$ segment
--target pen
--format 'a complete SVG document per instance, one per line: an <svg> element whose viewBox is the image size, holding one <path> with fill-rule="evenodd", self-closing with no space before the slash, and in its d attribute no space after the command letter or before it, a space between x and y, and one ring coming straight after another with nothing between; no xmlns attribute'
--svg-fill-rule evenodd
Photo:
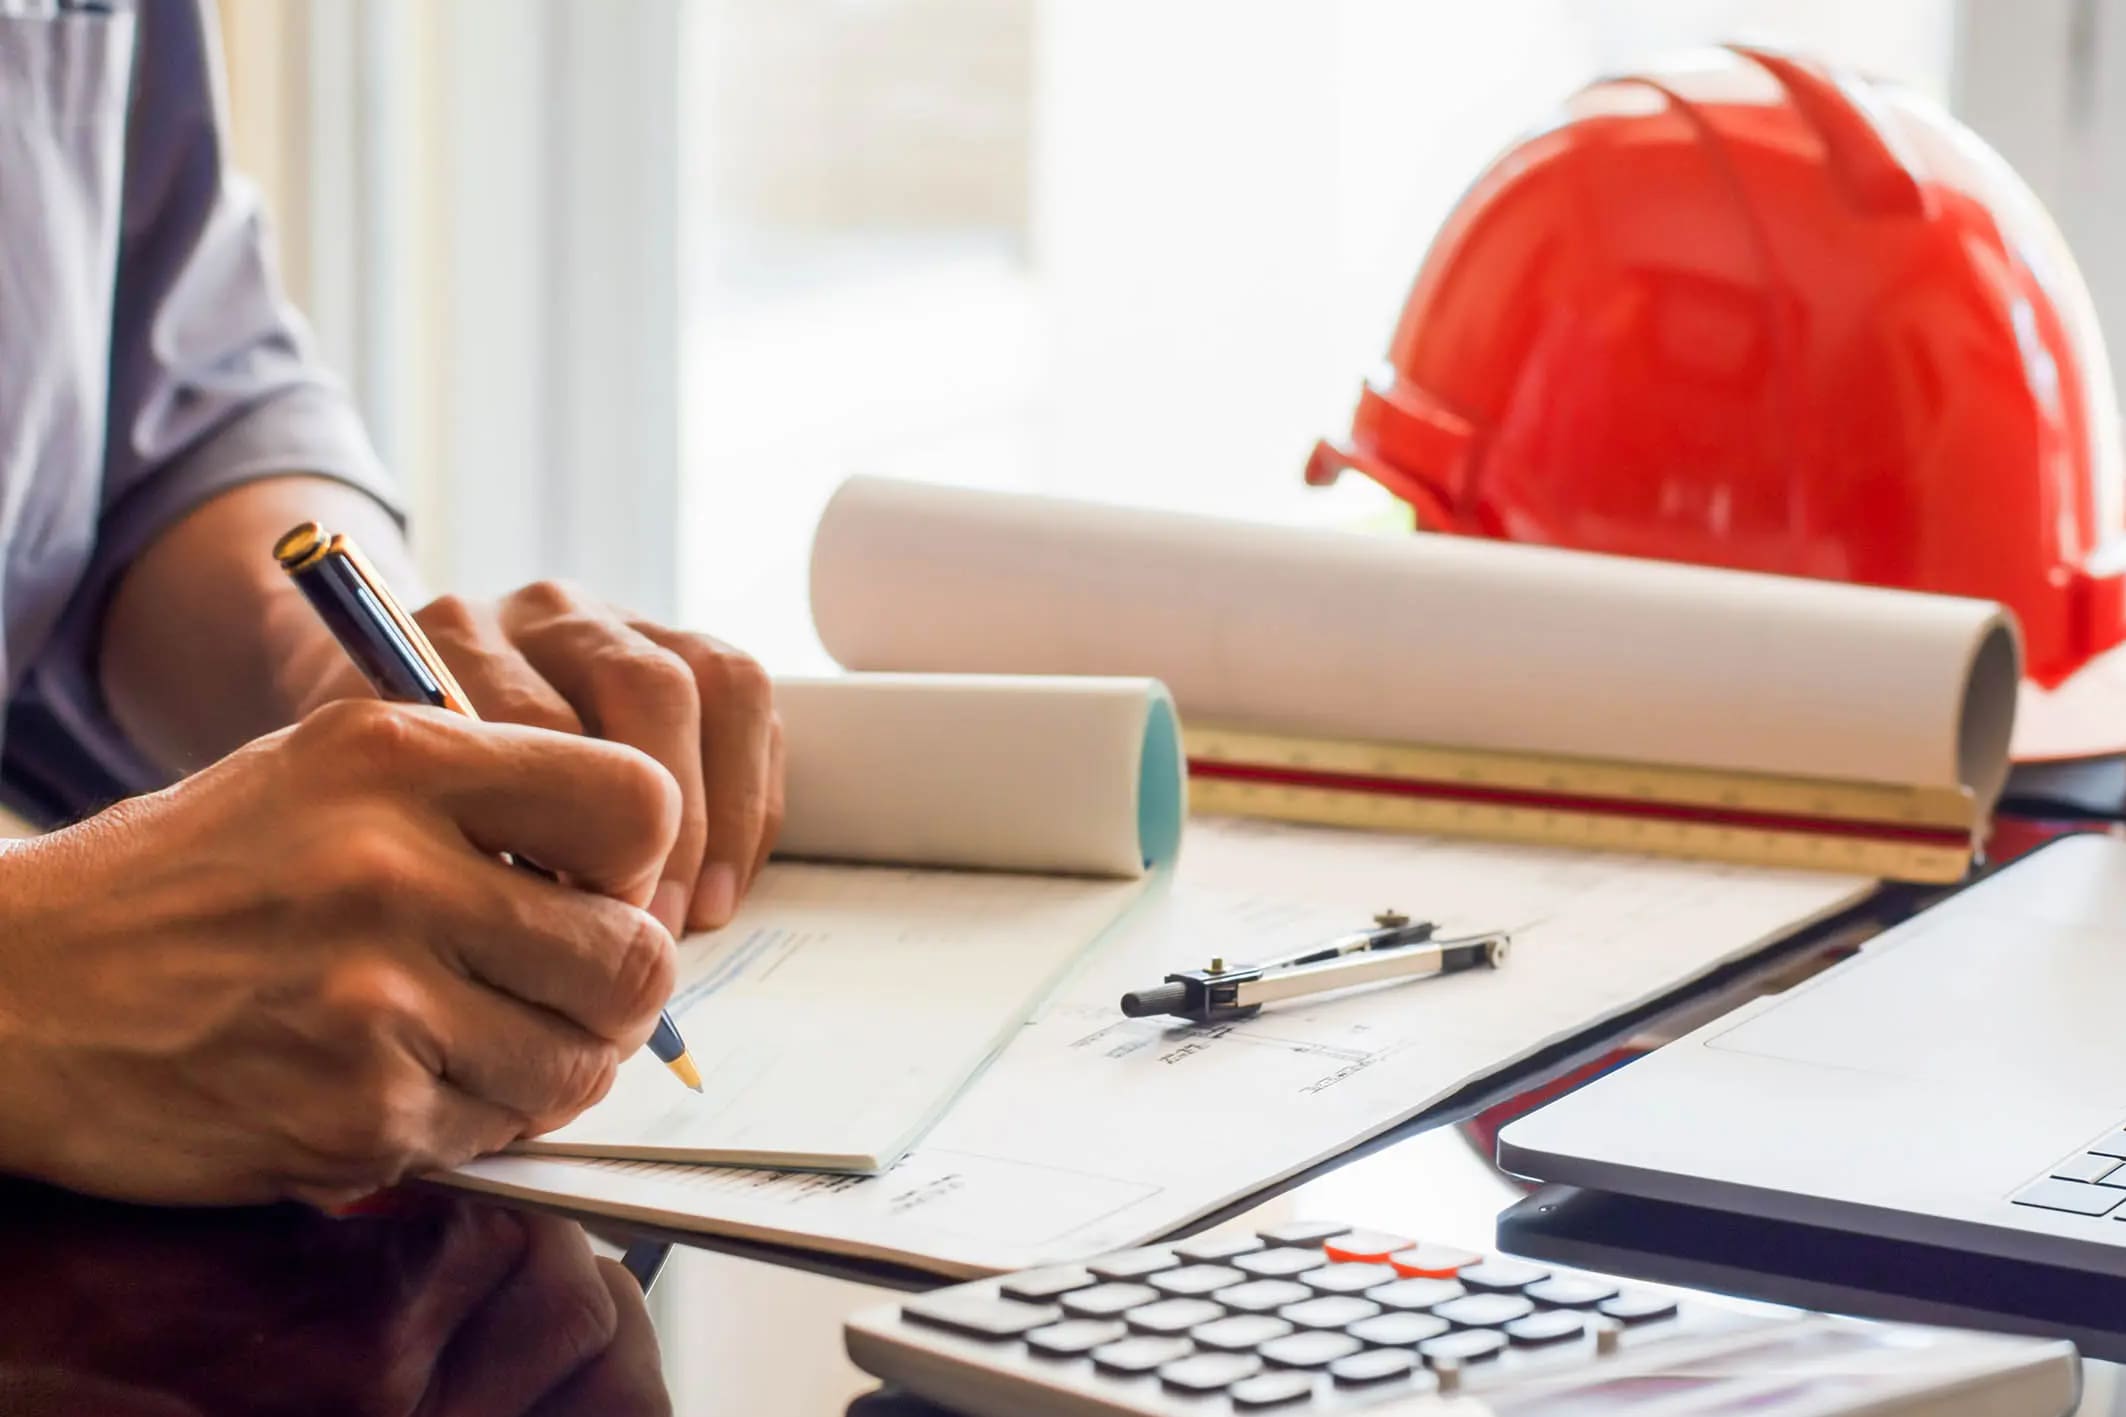
<svg viewBox="0 0 2126 1417"><path fill-rule="evenodd" d="M1202 1023L1235 1021L1252 1017L1266 1004L1391 980L1429 978L1484 966L1496 968L1506 960L1511 938L1503 932L1441 939L1433 922L1414 922L1392 911L1376 915L1374 929L1354 932L1275 958L1229 969L1223 958L1214 958L1207 970L1170 973L1161 985L1124 994L1119 1007L1127 1017L1171 1015Z"/></svg>
<svg viewBox="0 0 2126 1417"><path fill-rule="evenodd" d="M376 571L346 536L326 533L316 522L303 522L276 541L272 553L382 699L439 707L476 719L478 715L463 690L417 623L404 611ZM661 1012L647 1046L688 1088L702 1092L700 1074L668 1012ZM509 863L553 881L556 876L536 863L504 854Z"/></svg>

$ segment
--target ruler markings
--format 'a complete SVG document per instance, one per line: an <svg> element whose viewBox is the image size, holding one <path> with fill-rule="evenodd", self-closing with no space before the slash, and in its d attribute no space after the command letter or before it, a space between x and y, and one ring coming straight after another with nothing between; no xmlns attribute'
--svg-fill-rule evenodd
<svg viewBox="0 0 2126 1417"><path fill-rule="evenodd" d="M1193 726L1185 731L1194 808L1210 813L1405 832L1424 832L1516 843L1631 851L1736 863L1851 872L1909 880L1954 881L1967 872L1976 836L1976 808L1968 791L1814 781L1539 756L1287 738L1255 731Z"/></svg>

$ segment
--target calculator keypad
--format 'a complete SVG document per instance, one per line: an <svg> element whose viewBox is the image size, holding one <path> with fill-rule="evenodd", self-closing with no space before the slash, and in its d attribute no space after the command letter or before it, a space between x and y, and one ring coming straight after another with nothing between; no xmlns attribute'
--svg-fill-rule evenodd
<svg viewBox="0 0 2126 1417"><path fill-rule="evenodd" d="M1112 1382L1150 1383L1180 1402L1222 1393L1237 1410L1268 1409L1341 1392L1353 1403L1378 1393L1448 1390L1484 1371L1578 1354L1588 1362L1612 1348L1621 1329L1655 1329L1678 1316L1674 1299L1653 1291L1622 1290L1613 1282L1381 1232L1304 1221L1244 1237L1222 1237L1133 1250L1075 1266L1053 1266L908 1302L903 1317L977 1341L998 1355L1017 1347L1054 1370L1076 1364ZM1598 1345L1590 1334L1599 1326L1608 1340Z"/></svg>

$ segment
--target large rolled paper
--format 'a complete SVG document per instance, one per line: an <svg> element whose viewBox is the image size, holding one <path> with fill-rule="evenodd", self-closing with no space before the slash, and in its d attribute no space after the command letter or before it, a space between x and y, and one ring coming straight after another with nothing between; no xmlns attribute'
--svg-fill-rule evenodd
<svg viewBox="0 0 2126 1417"><path fill-rule="evenodd" d="M838 678L777 680L775 693L787 745L786 811L777 854L807 858L1127 877L1173 859L1185 810L1185 773L1172 701L1160 683L1142 678L1026 678L1013 676L861 674Z"/></svg>
<svg viewBox="0 0 2126 1417"><path fill-rule="evenodd" d="M817 529L811 571L813 617L827 650L849 669L1059 674L1124 673L1161 678L1191 721L1224 721L1295 733L1806 777L1970 789L1983 808L2004 783L2021 657L2011 618L1987 602L1442 536L1373 537L859 477L837 491Z"/></svg>

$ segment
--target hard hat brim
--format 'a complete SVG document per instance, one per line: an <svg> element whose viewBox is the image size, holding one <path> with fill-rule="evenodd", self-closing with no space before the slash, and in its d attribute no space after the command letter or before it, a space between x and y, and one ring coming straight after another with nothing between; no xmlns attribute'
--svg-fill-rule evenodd
<svg viewBox="0 0 2126 1417"><path fill-rule="evenodd" d="M2051 690L2026 681L2021 685L2011 745L2011 758L2018 763L2060 762L2126 753L2126 643L2099 654Z"/></svg>

